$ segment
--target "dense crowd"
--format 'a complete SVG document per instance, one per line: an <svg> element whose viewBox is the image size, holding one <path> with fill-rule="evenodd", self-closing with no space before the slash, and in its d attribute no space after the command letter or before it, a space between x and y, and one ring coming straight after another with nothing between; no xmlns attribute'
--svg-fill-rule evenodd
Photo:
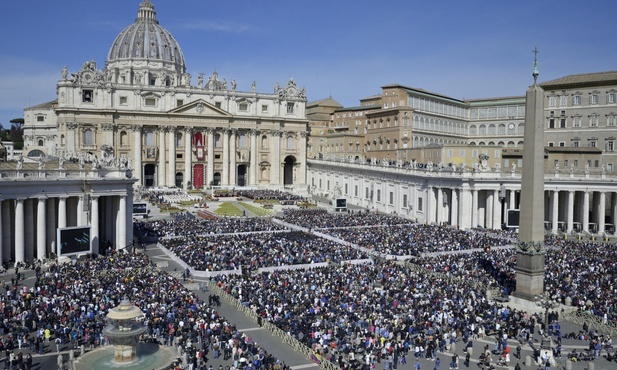
<svg viewBox="0 0 617 370"><path fill-rule="evenodd" d="M267 200L290 201L295 201L293 202L302 201L304 198L298 195L283 191L278 190L260 189L248 189L246 190L240 190L236 192L237 195L249 198L255 200Z"/></svg>
<svg viewBox="0 0 617 370"><path fill-rule="evenodd" d="M170 220L159 220L135 222L134 227L137 231L138 235L145 234L154 235L163 237L168 236L174 236L224 234L242 232L275 231L282 231L286 228L273 223L269 219L263 218L231 218L201 219L197 218L190 214L184 213Z"/></svg>
<svg viewBox="0 0 617 370"><path fill-rule="evenodd" d="M239 270L238 269L252 270L265 267L316 263L332 261L339 262L346 260L362 259L368 257L363 253L353 248L342 245L333 241L326 240L307 233L294 231L290 232L252 233L236 235L221 235L214 237L194 237L161 239L161 244L170 250L188 264L197 270L210 271Z"/></svg>
<svg viewBox="0 0 617 370"><path fill-rule="evenodd" d="M454 285L438 280L394 262L377 262L376 264L339 265L301 270L264 272L255 276L219 276L216 281L219 286L263 318L273 323L306 345L321 353L329 360L338 364L369 365L394 357L396 361L412 350L416 356L433 358L438 351L444 352L453 340L467 341L472 335L497 334L498 338L519 337L533 334L537 317L523 312L493 304L485 299L485 293L466 284Z"/></svg>
<svg viewBox="0 0 617 370"><path fill-rule="evenodd" d="M393 215L388 215L371 212L360 211L356 212L332 213L326 210L314 208L316 209L286 209L280 219L285 222L311 229L316 229L360 226L381 226L408 225L413 222Z"/></svg>
<svg viewBox="0 0 617 370"><path fill-rule="evenodd" d="M425 253L478 249L483 249L508 244L509 240L486 232L470 231L465 231L446 226L438 226L422 224L410 224L406 225L396 225L388 227L354 228L320 230L334 237L386 254L399 256L418 255Z"/></svg>
<svg viewBox="0 0 617 370"><path fill-rule="evenodd" d="M19 358L26 358L21 352L27 348L35 353L54 352L83 345L88 349L108 344L108 340L102 332L105 325L104 316L125 297L143 310L148 339L179 348L179 359L185 354L193 369L206 369L206 355L214 348L220 348L240 367L240 359L257 367L270 367L277 360L254 344L216 311L216 307L211 307L200 300L195 293L186 290L175 278L155 268L146 255L117 252L105 257L88 258L71 264L53 265L47 269L37 268L34 284L30 288L13 279L13 284L2 282L7 293L0 296L3 319L0 324L1 348L12 353L10 360L16 369L24 364L17 364Z"/></svg>

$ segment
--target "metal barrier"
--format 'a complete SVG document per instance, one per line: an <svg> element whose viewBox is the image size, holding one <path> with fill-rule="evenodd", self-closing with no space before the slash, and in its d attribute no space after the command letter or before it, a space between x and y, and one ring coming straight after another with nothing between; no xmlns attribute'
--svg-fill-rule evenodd
<svg viewBox="0 0 617 370"><path fill-rule="evenodd" d="M588 325L589 329L593 329L600 334L611 335L609 336L613 337L617 334L617 324L613 322L608 322L604 323L604 318L592 314L588 312L577 310L572 310L572 311L564 313L562 317L567 321L577 325L584 326L585 322Z"/></svg>

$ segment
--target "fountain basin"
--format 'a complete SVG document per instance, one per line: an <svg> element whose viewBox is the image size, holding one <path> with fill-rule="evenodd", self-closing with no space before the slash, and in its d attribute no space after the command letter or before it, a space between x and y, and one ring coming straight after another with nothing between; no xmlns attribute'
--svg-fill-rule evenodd
<svg viewBox="0 0 617 370"><path fill-rule="evenodd" d="M172 348L159 345L155 343L138 343L137 348L137 355L131 362L118 362L114 360L115 352L114 346L109 346L98 348L81 356L74 361L72 370L98 370L111 369L134 370L161 370L170 369L174 361L179 360L177 353Z"/></svg>

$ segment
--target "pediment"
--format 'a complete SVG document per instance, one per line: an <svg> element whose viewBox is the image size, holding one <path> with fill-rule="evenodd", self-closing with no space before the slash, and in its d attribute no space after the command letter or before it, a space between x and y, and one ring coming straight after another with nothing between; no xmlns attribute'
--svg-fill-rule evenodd
<svg viewBox="0 0 617 370"><path fill-rule="evenodd" d="M191 115L198 116L224 116L228 117L232 115L231 114L201 99L199 99L168 111L168 113L173 114Z"/></svg>

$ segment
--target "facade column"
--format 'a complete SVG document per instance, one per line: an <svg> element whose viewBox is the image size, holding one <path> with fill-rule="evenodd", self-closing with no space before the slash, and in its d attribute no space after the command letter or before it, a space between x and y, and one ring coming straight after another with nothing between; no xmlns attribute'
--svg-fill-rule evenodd
<svg viewBox="0 0 617 370"><path fill-rule="evenodd" d="M214 144L214 130L210 128L207 128L206 131L208 141L207 154L207 160L206 187L210 186L214 179Z"/></svg>
<svg viewBox="0 0 617 370"><path fill-rule="evenodd" d="M237 184L236 176L237 172L236 163L236 147L237 129L231 129L230 132L230 163L229 174L230 178L229 183L234 186Z"/></svg>
<svg viewBox="0 0 617 370"><path fill-rule="evenodd" d="M474 228L478 226L478 190L473 188L472 193L472 200L471 211L472 215L471 219L472 221L471 228Z"/></svg>
<svg viewBox="0 0 617 370"><path fill-rule="evenodd" d="M450 213L451 223L453 226L458 227L459 226L458 211L459 206L458 203L458 189L453 188L451 191L451 203L450 207L451 207Z"/></svg>
<svg viewBox="0 0 617 370"><path fill-rule="evenodd" d="M249 181L249 185L253 186L258 184L257 177L257 158L258 154L257 139L259 134L259 130L254 129L250 131L251 136L250 151L250 158Z"/></svg>
<svg viewBox="0 0 617 370"><path fill-rule="evenodd" d="M46 234L47 236L46 227L46 198L39 198L37 205L37 221L36 225L37 241L37 249L36 258L41 260L45 258L46 254Z"/></svg>
<svg viewBox="0 0 617 370"><path fill-rule="evenodd" d="M552 223L551 232L556 235L558 228L558 217L559 195L559 191L554 189L553 194L553 195L551 199L552 210L552 214L551 219Z"/></svg>
<svg viewBox="0 0 617 370"><path fill-rule="evenodd" d="M436 190L437 194L437 198L435 210L435 222L440 226L443 221L443 215L445 207L444 206L443 194L443 190L441 187L437 187Z"/></svg>
<svg viewBox="0 0 617 370"><path fill-rule="evenodd" d="M501 229L502 211L502 203L501 199L499 195L500 193L500 189L495 189L493 192L493 208L494 206L492 225L493 223L493 229Z"/></svg>
<svg viewBox="0 0 617 370"><path fill-rule="evenodd" d="M302 184L306 184L306 155L305 160L299 163L299 174L295 180L294 178L294 185L297 183ZM307 142L308 132L302 131L299 136L299 145L300 143L299 153L307 153Z"/></svg>
<svg viewBox="0 0 617 370"><path fill-rule="evenodd" d="M35 206L33 198L29 198L24 201L24 246L25 244L24 253L24 259L28 260L34 257L35 247L35 223L34 206Z"/></svg>
<svg viewBox="0 0 617 370"><path fill-rule="evenodd" d="M99 243L100 239L99 230L99 195L91 195L91 212L90 222L91 230L90 234L92 253L99 254Z"/></svg>
<svg viewBox="0 0 617 370"><path fill-rule="evenodd" d="M229 155L230 148L229 147L229 139L230 129L224 129L223 132L222 140L223 152L222 157L223 163L222 170L221 185L229 185Z"/></svg>
<svg viewBox="0 0 617 370"><path fill-rule="evenodd" d="M24 208L25 198L15 199L15 240L15 262L25 262L25 231L24 226L25 222L24 215Z"/></svg>
<svg viewBox="0 0 617 370"><path fill-rule="evenodd" d="M617 226L617 192L612 192L611 209L611 221L613 225L613 231L612 229L613 234L616 234Z"/></svg>
<svg viewBox="0 0 617 370"><path fill-rule="evenodd" d="M282 132L278 130L273 130L271 133L273 140L272 170L270 181L270 185L282 185L280 173L281 164L280 151L280 144Z"/></svg>
<svg viewBox="0 0 617 370"><path fill-rule="evenodd" d="M589 191L585 190L583 193L583 208L582 227L583 231L588 232L589 232L589 204L590 196Z"/></svg>
<svg viewBox="0 0 617 370"><path fill-rule="evenodd" d="M2 248L3 262L5 258L10 260L12 249L12 234L14 233L14 229L11 226L11 221L13 216L11 214L11 208L14 208L14 202L10 200L6 202L0 210L2 214L2 223L0 226L2 229Z"/></svg>
<svg viewBox="0 0 617 370"><path fill-rule="evenodd" d="M176 136L176 131L174 127L169 127L167 137L168 135L169 147L169 166L167 176L167 180L166 185L170 187L175 186L176 162L176 143L177 145Z"/></svg>
<svg viewBox="0 0 617 370"><path fill-rule="evenodd" d="M135 186L144 185L146 184L143 181L142 152L142 126L138 125L132 125L131 127L133 134L134 143L133 148L134 168L133 172L133 176L139 180L135 184Z"/></svg>
<svg viewBox="0 0 617 370"><path fill-rule="evenodd" d="M126 238L127 232L127 224L126 207L127 199L126 195L119 196L118 219L118 223L117 246L117 250L123 249L127 247L127 242Z"/></svg>
<svg viewBox="0 0 617 370"><path fill-rule="evenodd" d="M63 228L67 227L67 212L66 214L67 207L66 202L67 204L67 197L65 196L63 197L59 197L58 208L58 228Z"/></svg>
<svg viewBox="0 0 617 370"><path fill-rule="evenodd" d="M184 138L184 175L183 180L184 184L182 186L184 190L188 190L188 186L189 180L193 186L192 171L192 136L193 130L189 127L185 127L184 132L185 137Z"/></svg>
<svg viewBox="0 0 617 370"><path fill-rule="evenodd" d="M567 233L571 233L573 229L574 215L574 206L575 192L573 191L568 191L567 210L567 222L566 231Z"/></svg>
<svg viewBox="0 0 617 370"><path fill-rule="evenodd" d="M605 208L606 196L605 192L598 192L599 198L598 206L597 211L598 216L597 219L597 233L600 234L604 233L605 229Z"/></svg>
<svg viewBox="0 0 617 370"><path fill-rule="evenodd" d="M159 127L158 131L159 137L158 159L157 174L158 172L157 180L157 186L164 186L166 182L166 156L165 139L166 127Z"/></svg>
<svg viewBox="0 0 617 370"><path fill-rule="evenodd" d="M47 216L47 240L46 255L51 252L56 253L56 222L57 218L56 209L56 198L50 198L46 200Z"/></svg>

